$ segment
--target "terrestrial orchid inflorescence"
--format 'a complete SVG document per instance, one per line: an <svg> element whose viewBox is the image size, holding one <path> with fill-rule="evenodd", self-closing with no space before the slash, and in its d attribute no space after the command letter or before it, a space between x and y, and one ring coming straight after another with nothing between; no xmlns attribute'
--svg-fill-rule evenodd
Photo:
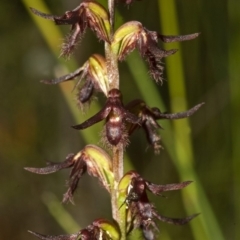
<svg viewBox="0 0 240 240"><path fill-rule="evenodd" d="M68 189L63 198L63 202L73 201L73 196L82 176L86 173L97 178L101 184L110 194L112 206L112 221L100 218L95 220L77 233L56 236L39 234L32 231L28 231L40 239L50 240L124 240L135 229L140 229L144 239L149 240L155 239L157 227L156 220L178 225L185 224L198 214L195 214L182 219L165 217L158 213L148 197L147 192L160 196L166 191L179 190L189 185L191 181L173 184L159 185L144 179L138 172L133 170L124 174L123 167L123 152L129 142L129 136L137 129L143 128L148 142L158 154L162 148L158 131L161 127L157 120L166 119L177 119L189 117L199 109L203 103L199 104L187 111L178 113L163 113L156 107L148 106L142 99L136 99L124 105L122 98L122 93L119 88L119 80L114 78L118 75L117 61L122 61L136 48L142 57L148 63L150 76L158 83L162 83L163 66L162 59L176 52L176 49L165 50L158 47L158 40L165 42L183 41L195 38L200 34L196 33L182 36L166 36L154 31L147 30L140 22L134 21L127 22L114 31L114 0L108 0L109 4L113 8L108 10L95 1L83 0L78 7L59 16L43 13L33 8L30 9L34 14L53 21L58 25L71 25L70 33L62 44L61 55L69 57L76 47L77 43L89 27L101 41L105 42L105 57L95 53L78 69L74 72L55 79L41 81L46 84L55 84L79 78L75 86L78 90L77 97L78 104L82 107L90 102L95 93L102 92L106 98L105 104L99 112L84 122L71 127L80 130L87 128L100 121L105 120L104 133L104 140L112 151L111 156L98 146L89 144L76 154L69 154L63 162L57 163L49 163L46 167L40 168L27 167L26 170L37 174L49 174L64 169L71 168L68 184ZM134 0L124 0L124 4L132 4Z"/></svg>

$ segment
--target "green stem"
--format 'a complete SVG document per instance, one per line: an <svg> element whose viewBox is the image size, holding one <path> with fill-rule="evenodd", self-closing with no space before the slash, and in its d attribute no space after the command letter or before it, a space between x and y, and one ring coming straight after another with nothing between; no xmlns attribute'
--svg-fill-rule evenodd
<svg viewBox="0 0 240 240"><path fill-rule="evenodd" d="M110 89L116 88L119 89L119 78L118 63L117 56L113 53L111 49L111 45L109 43L105 42L105 54L107 66L107 71L109 82Z"/></svg>
<svg viewBox="0 0 240 240"><path fill-rule="evenodd" d="M119 89L119 77L118 62L117 55L112 51L111 46L109 43L105 42L105 51L107 66L107 71L109 82L110 89L116 88ZM114 31L115 10L115 0L108 0L109 15L110 19L111 31L110 42L112 39L112 38Z"/></svg>
<svg viewBox="0 0 240 240"><path fill-rule="evenodd" d="M115 18L115 0L109 0L108 3L108 7L110 19L111 30L111 34L113 34L114 27L115 21L114 22Z"/></svg>
<svg viewBox="0 0 240 240"><path fill-rule="evenodd" d="M112 160L113 164L113 172L115 181L114 182L114 187L111 194L112 211L112 215L114 219L118 222L120 220L119 218L119 214L117 200L117 194L118 184L122 176L123 168L122 164L120 164L123 157L122 155L123 153L124 152L120 151L121 148L117 146L113 146L113 156Z"/></svg>
<svg viewBox="0 0 240 240"><path fill-rule="evenodd" d="M112 215L114 219L118 222L121 233L121 240L126 240L125 213L127 211L120 211L118 204L118 184L123 175L124 170L123 161L123 144L119 143L116 147L114 145L112 150L113 154L112 160L113 162L114 184L114 188L112 191L111 195ZM116 88L119 89L119 77L118 62L117 55L112 51L110 43L105 42L105 52L107 64L107 70L109 82L110 89ZM114 32L115 8L115 0L108 0L108 7L110 20L111 30L111 40Z"/></svg>
<svg viewBox="0 0 240 240"><path fill-rule="evenodd" d="M114 184L114 188L112 192L111 200L112 206L112 214L114 219L118 222L121 233L121 240L125 240L126 238L126 224L125 220L126 218L126 212L124 208L120 208L119 204L118 203L118 184L123 175L124 168L123 167L123 144L119 143L118 145L113 147L113 171L115 180Z"/></svg>
<svg viewBox="0 0 240 240"><path fill-rule="evenodd" d="M122 162L123 158L123 144L119 143L118 145L113 147L113 168L115 169L113 169L115 177L115 179L118 183L120 181L123 176L123 160Z"/></svg>

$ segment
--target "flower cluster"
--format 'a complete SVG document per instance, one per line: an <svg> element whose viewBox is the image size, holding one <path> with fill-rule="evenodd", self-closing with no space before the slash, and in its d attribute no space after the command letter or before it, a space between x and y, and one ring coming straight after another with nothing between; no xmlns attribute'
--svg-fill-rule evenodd
<svg viewBox="0 0 240 240"><path fill-rule="evenodd" d="M204 103L199 104L187 111L176 113L163 113L156 107L150 107L142 100L136 99L127 104L123 104L122 93L118 88L119 83L113 86L111 77L117 75L113 72L118 70L115 62L124 60L135 48L146 61L149 67L149 72L156 83L162 83L163 66L162 59L175 53L177 49L165 50L158 46L158 40L168 43L169 42L190 40L195 38L200 34L196 33L182 36L166 36L154 31L150 31L137 21L130 21L122 25L114 32L113 25L114 21L111 6L108 11L100 4L91 0L83 0L76 8L59 16L43 13L31 7L34 14L53 21L58 25L71 25L71 30L62 46L61 55L69 57L74 50L78 42L83 36L87 28L91 29L99 39L105 42L105 57L98 54L92 54L84 64L72 73L50 80L41 80L46 84L56 84L66 81L77 79L75 87L78 91L77 96L78 103L81 107L85 104L89 104L95 93L102 92L107 100L101 110L87 120L77 125L71 126L75 129L83 130L105 119L103 138L112 152L112 156L99 147L91 144L85 146L76 154L69 154L63 162L55 163L50 162L46 167L38 168L26 167L25 170L38 174L49 174L64 169L71 168L67 191L63 197L63 202L73 201L73 197L79 181L85 173L97 178L110 195L112 204L113 222L100 218L94 221L85 228L74 234L53 236L45 235L30 231L29 232L40 239L47 240L118 240L125 239L135 228L141 229L144 240L155 240L156 220L178 225L186 224L198 214L183 218L171 218L160 215L148 197L147 192L160 196L163 192L183 189L192 181L162 185L155 184L146 180L136 171L129 171L124 175L120 165L123 164L123 152L129 141L129 136L137 129L142 128L146 135L147 141L153 148L155 153L159 153L162 147L160 143L161 139L157 131L162 126L156 121L164 119L177 119L189 117L197 111ZM134 0L121 0L128 5ZM115 64L115 68L110 68Z"/></svg>

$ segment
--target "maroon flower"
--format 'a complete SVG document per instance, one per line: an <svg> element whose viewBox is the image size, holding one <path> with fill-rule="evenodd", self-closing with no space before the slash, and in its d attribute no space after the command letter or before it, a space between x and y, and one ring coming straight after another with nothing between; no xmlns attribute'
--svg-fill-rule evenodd
<svg viewBox="0 0 240 240"><path fill-rule="evenodd" d="M176 49L166 50L162 49L158 47L158 39L160 39L164 42L168 42L183 41L190 40L196 38L200 33L196 33L182 36L165 36L158 33L154 31L151 31L145 28L140 22L135 21L131 21L124 24L120 27L118 29L115 33L113 39L112 48L117 52L119 61L124 60L127 55L136 48L140 52L141 56L146 60L149 66L150 74L156 82L162 83L162 77L163 71L162 60L163 58L173 54L177 51ZM126 1L130 3L132 1Z"/></svg>
<svg viewBox="0 0 240 240"><path fill-rule="evenodd" d="M126 174L123 178L128 179L129 184L126 190L127 196L125 202L128 213L128 228L129 232L134 228L141 228L145 240L150 240L154 239L154 230L158 230L155 221L157 219L164 222L177 225L182 225L188 223L192 219L198 215L197 213L193 215L185 218L171 218L160 215L157 211L154 206L149 200L147 195L147 191L160 196L163 192L168 191L178 190L183 188L189 185L192 181L188 181L180 183L161 185L154 184L144 179L135 171L131 171Z"/></svg>
<svg viewBox="0 0 240 240"><path fill-rule="evenodd" d="M161 137L160 136L157 132L157 128L158 129L162 128L160 124L158 124L157 120L166 119L179 119L188 117L195 113L204 103L201 103L195 106L187 111L175 113L162 113L159 109L155 107L151 108L146 105L144 101L138 99L133 101L126 105L126 108L130 110L135 112L139 117L141 119L140 124L131 124L128 131L129 131L129 135L133 133L136 129L142 127L145 132L147 139L149 143L154 149L155 153L159 153L162 147L160 144Z"/></svg>
<svg viewBox="0 0 240 240"><path fill-rule="evenodd" d="M124 142L126 142L125 126L125 122L128 122L134 124L139 124L140 120L141 119L131 113L125 108L124 107L121 98L121 94L120 90L116 89L113 89L109 91L107 102L106 102L104 107L96 114L89 119L82 123L78 125L72 126L74 128L80 130L87 128L98 122L104 120L102 119L106 119L106 137L108 141L111 145L116 145L120 142L124 144Z"/></svg>
<svg viewBox="0 0 240 240"><path fill-rule="evenodd" d="M112 169L112 164L110 158L107 153L98 147L93 145L87 145L83 150L76 154L69 154L64 162L58 163L50 163L47 167L41 168L34 168L26 167L25 170L38 174L48 174L53 173L66 168L72 168L69 179L68 184L68 189L63 198L63 202L69 201L73 202L73 195L77 187L78 183L80 179L83 175L87 171L90 176L97 177L106 190L110 193L111 189L113 176Z"/></svg>
<svg viewBox="0 0 240 240"><path fill-rule="evenodd" d="M56 84L76 79L78 79L74 89L77 88L78 91L77 96L77 101L79 106L82 107L86 103L90 103L94 93L99 91L103 92L106 96L108 95L109 87L108 79L107 74L106 61L104 57L98 54L94 54L83 64L84 65L73 72L63 76L50 80L42 80L41 82L48 84Z"/></svg>
<svg viewBox="0 0 240 240"><path fill-rule="evenodd" d="M84 229L80 230L77 234L61 235L56 236L46 235L41 234L31 231L28 232L32 234L40 239L45 240L96 240L101 240L99 239L106 240L118 240L120 239L120 235L118 230L116 226L112 223L107 220L103 219L98 219Z"/></svg>
<svg viewBox="0 0 240 240"><path fill-rule="evenodd" d="M103 6L93 1L83 1L79 6L74 9L70 11L65 12L65 15L59 16L43 13L33 8L30 8L33 13L43 18L52 20L58 25L71 25L71 31L70 35L66 38L65 42L62 46L62 51L61 55L68 56L72 53L75 47L79 38L80 40L88 27L95 32L98 38L105 41L109 42L109 34L110 30L109 17L107 12Z"/></svg>

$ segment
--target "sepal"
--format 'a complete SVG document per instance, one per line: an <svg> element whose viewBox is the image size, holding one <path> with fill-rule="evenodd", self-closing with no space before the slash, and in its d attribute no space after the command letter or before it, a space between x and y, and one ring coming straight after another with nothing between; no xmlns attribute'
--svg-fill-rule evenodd
<svg viewBox="0 0 240 240"><path fill-rule="evenodd" d="M45 235L31 231L27 231L36 237L43 240L76 240L77 234L61 235L55 236L49 235Z"/></svg>

